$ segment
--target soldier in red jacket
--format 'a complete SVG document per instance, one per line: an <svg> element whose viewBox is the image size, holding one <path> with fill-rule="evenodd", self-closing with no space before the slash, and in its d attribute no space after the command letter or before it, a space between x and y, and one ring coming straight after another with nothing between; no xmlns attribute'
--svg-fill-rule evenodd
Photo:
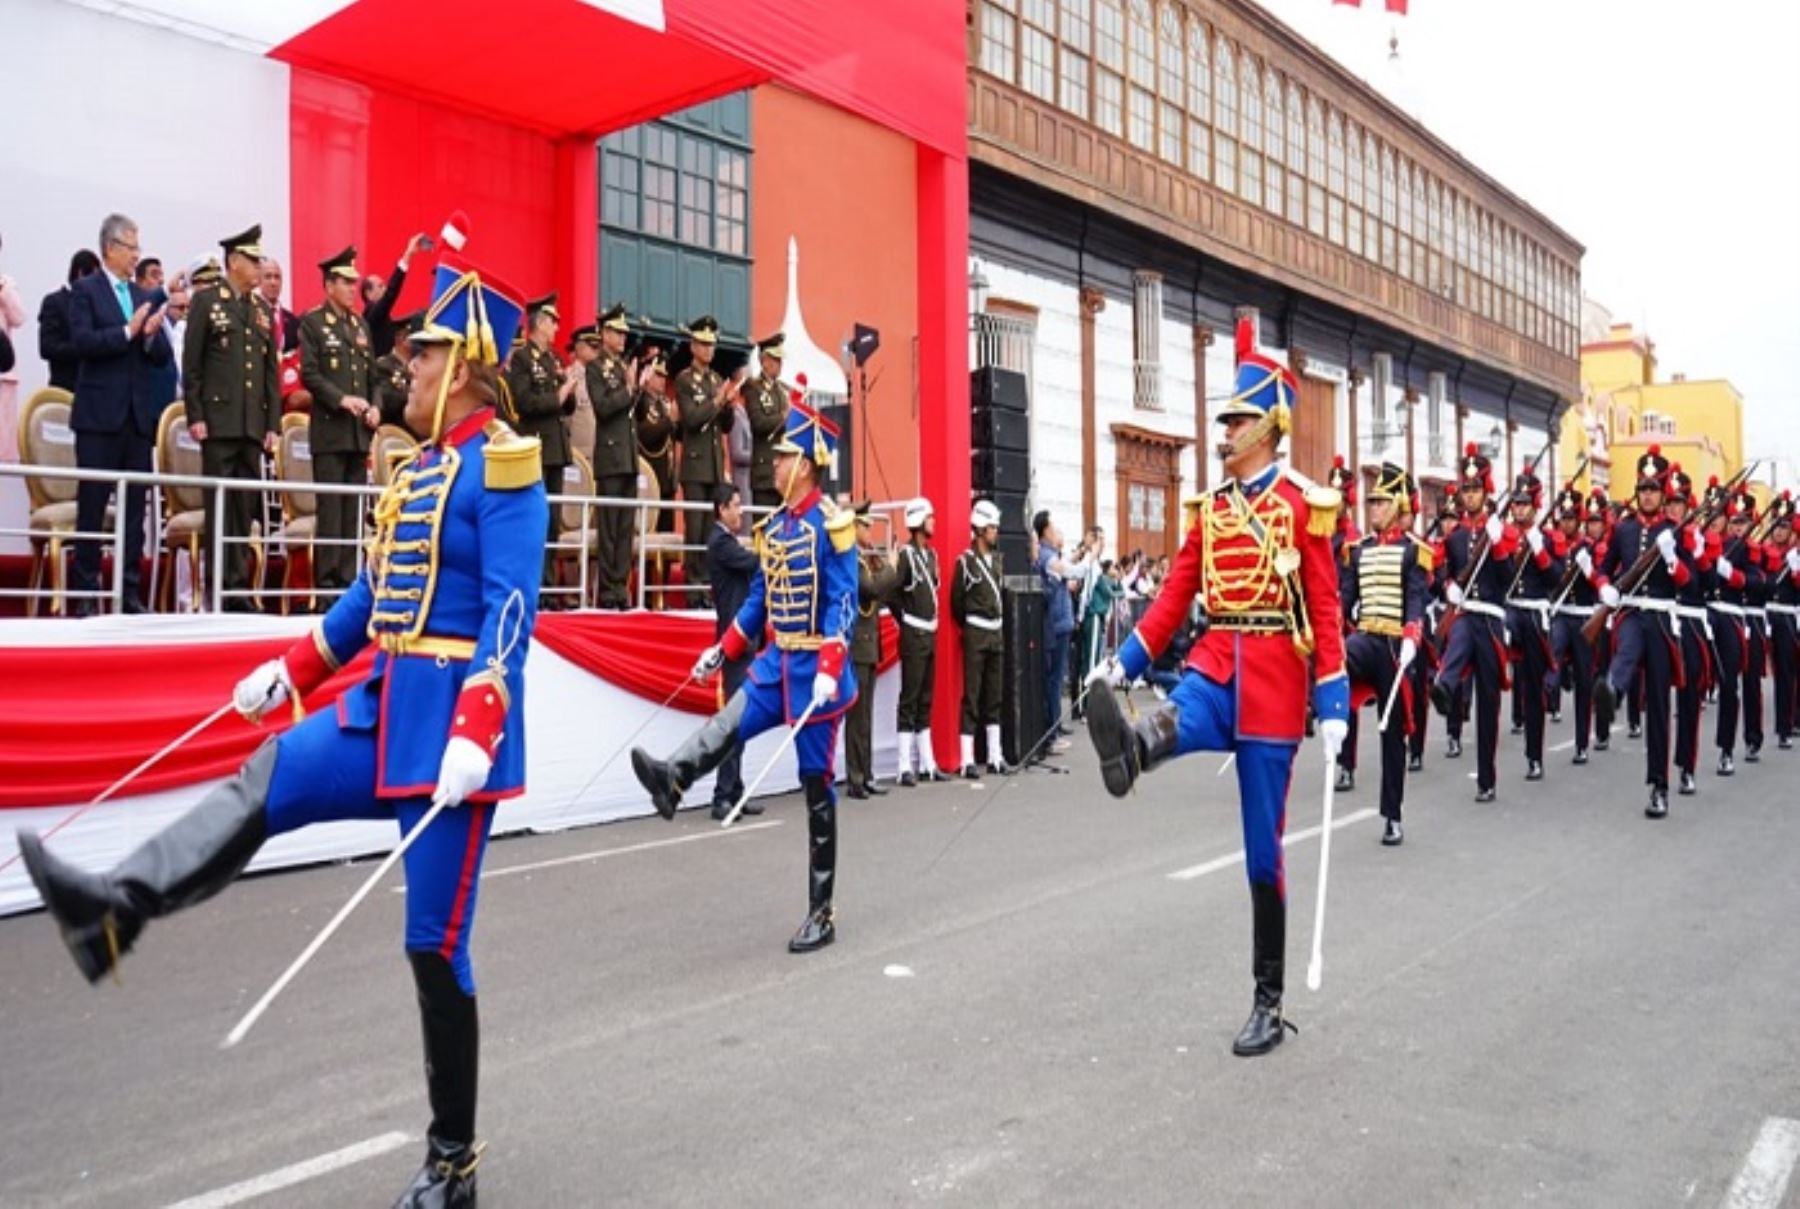
<svg viewBox="0 0 1800 1209"><path fill-rule="evenodd" d="M1245 317L1238 326L1236 391L1216 417L1225 429L1219 449L1228 481L1192 503L1191 526L1161 591L1130 637L1090 675L1089 732L1099 753L1105 786L1115 798L1126 794L1139 774L1177 755L1197 751L1235 752L1253 918L1253 1011L1232 1046L1238 1056L1264 1055L1282 1041L1287 1024L1282 1013L1286 910L1282 847L1287 791L1311 696L1328 760L1334 759L1347 731L1348 697L1337 574L1330 543L1341 501L1338 492L1312 483L1277 462L1278 446L1289 425L1296 384L1288 369L1255 353L1252 321ZM1180 683L1163 706L1128 724L1111 689L1141 677L1187 617L1196 595L1202 598L1209 626L1190 652Z"/></svg>

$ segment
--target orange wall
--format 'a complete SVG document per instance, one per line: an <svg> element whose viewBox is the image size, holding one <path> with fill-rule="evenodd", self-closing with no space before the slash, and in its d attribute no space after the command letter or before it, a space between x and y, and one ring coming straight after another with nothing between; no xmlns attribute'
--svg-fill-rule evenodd
<svg viewBox="0 0 1800 1209"><path fill-rule="evenodd" d="M751 206L753 270L751 313L755 338L773 332L785 314L788 239L798 239L800 304L810 336L836 360L855 322L878 328L882 347L869 363L868 456L860 436L856 439L857 495L892 501L917 494L919 445L914 343L917 331L917 238L915 149L912 141L819 101L770 85L756 89L751 105L754 157ZM859 401L857 423L865 418Z"/></svg>

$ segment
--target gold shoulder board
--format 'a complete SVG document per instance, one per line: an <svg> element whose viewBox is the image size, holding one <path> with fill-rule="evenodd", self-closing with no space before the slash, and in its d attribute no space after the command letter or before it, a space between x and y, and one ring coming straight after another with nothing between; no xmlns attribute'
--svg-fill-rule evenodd
<svg viewBox="0 0 1800 1209"><path fill-rule="evenodd" d="M855 513L849 509L838 509L828 515L826 526L834 550L840 554L853 549L856 545L855 522Z"/></svg>
<svg viewBox="0 0 1800 1209"><path fill-rule="evenodd" d="M1208 493L1184 497L1181 501L1183 522L1182 527L1184 538L1187 531L1197 524L1200 514L1210 501L1212 495Z"/></svg>
<svg viewBox="0 0 1800 1209"><path fill-rule="evenodd" d="M541 442L537 437L521 437L502 421L495 419L483 428L489 439L484 452L484 483L487 488L497 490L520 490L542 481Z"/></svg>
<svg viewBox="0 0 1800 1209"><path fill-rule="evenodd" d="M752 533L752 547L760 562L764 550L767 526L772 516L766 516L753 524Z"/></svg>
<svg viewBox="0 0 1800 1209"><path fill-rule="evenodd" d="M1307 529L1312 536L1328 536L1335 530L1339 511L1342 505L1342 493L1336 489L1320 485L1290 466L1283 470L1287 478L1301 489L1309 514Z"/></svg>
<svg viewBox="0 0 1800 1209"><path fill-rule="evenodd" d="M1428 576L1435 570L1435 556L1431 545L1418 536L1409 534L1416 547L1416 561Z"/></svg>

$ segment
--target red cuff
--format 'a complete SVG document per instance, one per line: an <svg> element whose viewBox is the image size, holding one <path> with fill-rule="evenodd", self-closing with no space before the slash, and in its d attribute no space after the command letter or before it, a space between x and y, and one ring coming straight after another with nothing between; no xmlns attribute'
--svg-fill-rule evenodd
<svg viewBox="0 0 1800 1209"><path fill-rule="evenodd" d="M1670 572L1674 584L1678 586L1685 586L1691 578L1690 572L1686 563L1678 559Z"/></svg>
<svg viewBox="0 0 1800 1209"><path fill-rule="evenodd" d="M338 665L325 646L322 630L315 628L297 642L284 654L283 661L296 697L305 697L325 682L337 670Z"/></svg>
<svg viewBox="0 0 1800 1209"><path fill-rule="evenodd" d="M503 734L507 707L505 695L493 680L471 678L458 695L450 736L471 739L491 755L495 752Z"/></svg>
<svg viewBox="0 0 1800 1209"><path fill-rule="evenodd" d="M1411 641L1416 645L1421 641L1422 628L1420 622L1414 621L1403 625L1403 639Z"/></svg>
<svg viewBox="0 0 1800 1209"><path fill-rule="evenodd" d="M720 648L727 662L741 659L749 650L749 641L733 621L727 628L720 641Z"/></svg>
<svg viewBox="0 0 1800 1209"><path fill-rule="evenodd" d="M1734 569L1733 573L1728 580L1728 586L1733 589L1741 589L1745 586L1746 580L1745 574L1741 571Z"/></svg>
<svg viewBox="0 0 1800 1209"><path fill-rule="evenodd" d="M830 676L834 679L840 679L848 649L846 643L841 639L831 639L821 646L818 653L817 668L819 673Z"/></svg>
<svg viewBox="0 0 1800 1209"><path fill-rule="evenodd" d="M1552 559L1548 547L1538 552L1534 557L1535 565L1540 569L1547 569L1551 564Z"/></svg>

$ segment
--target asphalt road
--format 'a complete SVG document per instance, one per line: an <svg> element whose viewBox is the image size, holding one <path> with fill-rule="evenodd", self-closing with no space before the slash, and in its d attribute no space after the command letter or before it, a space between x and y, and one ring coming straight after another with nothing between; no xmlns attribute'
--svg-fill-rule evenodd
<svg viewBox="0 0 1800 1209"><path fill-rule="evenodd" d="M1499 802L1473 803L1472 756L1446 762L1435 733L1425 772L1412 778L1406 846L1379 848L1372 744L1358 790L1338 798L1323 989L1304 989L1318 856L1320 752L1305 749L1290 806L1289 1014L1303 1030L1268 1059L1234 1059L1228 1044L1249 1008L1249 921L1232 776L1209 754L1160 768L1124 803L1105 797L1083 735L1066 761L1072 771L898 792L842 809L838 944L802 959L784 951L804 912L805 819L797 797L729 834L693 814L495 843L474 940L484 1025L481 1187L487 1206L1287 1205L1719 1205L1767 1118L1800 1118L1800 1043L1792 1015L1800 961L1798 753L1773 751L1654 822L1642 817L1641 748L1623 740L1581 769L1553 750L1545 783L1526 785L1517 737L1504 736ZM0 1205L145 1206L177 1203L327 1155L341 1165L254 1199L255 1205L388 1205L417 1163L425 1119L416 1009L400 947L401 897L378 892L236 1051L216 1048L229 1027L368 873L367 863L258 877L146 933L118 985L84 986L41 913L0 922Z"/></svg>

